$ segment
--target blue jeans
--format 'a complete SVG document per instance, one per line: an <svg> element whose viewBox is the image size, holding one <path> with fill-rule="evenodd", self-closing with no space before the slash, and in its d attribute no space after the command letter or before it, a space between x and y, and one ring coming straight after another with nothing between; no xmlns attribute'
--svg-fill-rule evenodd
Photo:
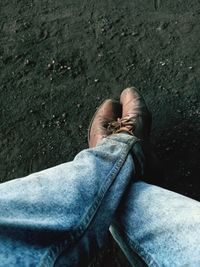
<svg viewBox="0 0 200 267"><path fill-rule="evenodd" d="M77 155L73 161L18 179L1 184L0 191L0 266L41 266L85 266L92 258L107 242L109 229L133 266L141 266L145 264L149 266L200 266L200 204L196 201L158 187L138 181L134 178L136 169L132 154L142 163L142 152L137 138L124 134L117 134L104 139L96 148L84 150Z"/></svg>

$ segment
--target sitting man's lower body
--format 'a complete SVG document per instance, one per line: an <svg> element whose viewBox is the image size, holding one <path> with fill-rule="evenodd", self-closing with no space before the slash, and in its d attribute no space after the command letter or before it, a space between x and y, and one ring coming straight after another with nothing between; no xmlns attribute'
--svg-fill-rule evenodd
<svg viewBox="0 0 200 267"><path fill-rule="evenodd" d="M170 267L181 266L200 266L200 203L170 191L142 182L142 178L145 174L145 143L148 143L151 125L151 116L141 95L133 88L128 88L122 92L119 103L108 99L102 104L95 114L90 125L88 135L89 148L80 152L73 161L18 179L4 183L0 185L0 267L15 266L19 267L28 266L86 266L97 253L107 242L110 231L128 259L132 266L166 266Z"/></svg>

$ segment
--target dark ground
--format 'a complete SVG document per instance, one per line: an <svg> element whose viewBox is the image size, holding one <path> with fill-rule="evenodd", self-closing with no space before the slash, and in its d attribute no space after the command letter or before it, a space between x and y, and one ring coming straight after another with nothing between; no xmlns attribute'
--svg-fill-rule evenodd
<svg viewBox="0 0 200 267"><path fill-rule="evenodd" d="M158 184L194 198L200 201L200 185L199 181L200 163L200 103L200 0L170 0L166 1L156 0L123 0L98 1L86 0L78 1L62 0L58 1L48 0L31 0L27 1L19 0L3 0L0 5L0 119L0 176L2 182L18 177L73 159L77 152L87 147L87 129L90 118L101 101L107 97L118 97L122 89L128 86L135 85L143 93L153 114L153 126L152 137L155 149L161 161L164 173ZM107 266L109 257L109 265L120 266L125 265L116 262L119 253L113 253L113 247L110 252L99 261L103 263L98 265Z"/></svg>

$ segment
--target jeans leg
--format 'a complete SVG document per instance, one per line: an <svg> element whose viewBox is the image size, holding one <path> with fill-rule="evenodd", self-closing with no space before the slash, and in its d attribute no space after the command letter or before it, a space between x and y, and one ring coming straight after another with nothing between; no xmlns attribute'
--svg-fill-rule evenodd
<svg viewBox="0 0 200 267"><path fill-rule="evenodd" d="M11 266L84 266L91 258L99 248L101 248L106 241L108 231L113 215L117 208L123 193L131 179L134 179L135 167L130 151L138 146L137 139L131 136L124 134L118 134L105 139L100 145L93 149L87 149L78 154L72 162L63 164L31 175L27 177L14 180L0 185L0 267Z"/></svg>
<svg viewBox="0 0 200 267"><path fill-rule="evenodd" d="M110 229L113 236L128 258L132 266L163 266L167 267L186 266L200 266L200 203L196 201L173 192L142 182L132 183L118 210L112 225ZM138 260L139 264L135 265L139 257L135 258L135 254L139 255L142 260Z"/></svg>

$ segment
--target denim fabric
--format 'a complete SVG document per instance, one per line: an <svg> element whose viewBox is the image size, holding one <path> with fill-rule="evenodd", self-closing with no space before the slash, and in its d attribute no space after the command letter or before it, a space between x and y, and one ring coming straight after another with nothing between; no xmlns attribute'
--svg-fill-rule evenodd
<svg viewBox="0 0 200 267"><path fill-rule="evenodd" d="M134 177L135 169L132 157L129 152L137 145L137 139L131 136L124 134L118 134L106 139L98 146L93 149L88 149L83 151L77 155L73 162L63 164L56 167L33 174L27 177L14 180L0 185L0 266L73 266L84 266L88 261L106 241L108 234L109 226L123 194L129 182Z"/></svg>
<svg viewBox="0 0 200 267"><path fill-rule="evenodd" d="M143 266L139 264L135 265L137 259L134 256L136 252L148 266L155 267L159 266L172 267L200 267L200 203L196 201L175 193L156 186L150 185L143 182L131 183L119 207L112 225L111 230L112 234L128 258L132 266Z"/></svg>
<svg viewBox="0 0 200 267"><path fill-rule="evenodd" d="M105 139L96 148L85 150L78 154L72 162L59 165L59 166L36 173L24 178L17 179L0 185L0 267L15 266L19 267L32 266L85 266L98 250L103 247L107 240L110 223L112 223L112 233L133 265L142 263L137 254L150 266L200 266L200 225L200 207L199 203L179 195L157 187L140 182L136 182L135 175L136 167L133 158L142 164L143 154L136 138L125 134L118 134Z"/></svg>

